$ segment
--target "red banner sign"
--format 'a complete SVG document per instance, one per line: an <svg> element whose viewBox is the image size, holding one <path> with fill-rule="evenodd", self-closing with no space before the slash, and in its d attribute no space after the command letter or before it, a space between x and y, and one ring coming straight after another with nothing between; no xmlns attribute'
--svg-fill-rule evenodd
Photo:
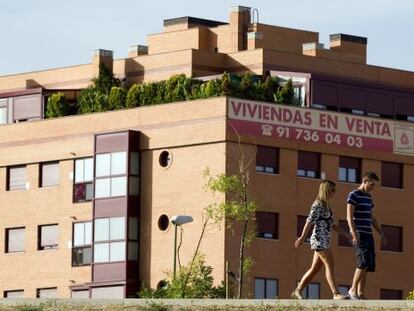
<svg viewBox="0 0 414 311"><path fill-rule="evenodd" d="M322 110L302 108L230 98L228 102L228 113L231 124L239 133L257 136L269 136L277 138L300 141L327 144L335 146L356 148L368 151L374 151L386 153L396 153L414 156L414 125L407 123L398 123L390 120L345 114Z"/></svg>

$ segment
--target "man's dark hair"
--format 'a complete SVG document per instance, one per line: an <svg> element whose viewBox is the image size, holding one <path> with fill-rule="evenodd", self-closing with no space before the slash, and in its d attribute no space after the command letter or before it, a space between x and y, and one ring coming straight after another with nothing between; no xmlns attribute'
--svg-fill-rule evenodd
<svg viewBox="0 0 414 311"><path fill-rule="evenodd" d="M372 180L379 181L379 179L376 173L372 171L369 171L365 172L363 176L362 181L368 180Z"/></svg>

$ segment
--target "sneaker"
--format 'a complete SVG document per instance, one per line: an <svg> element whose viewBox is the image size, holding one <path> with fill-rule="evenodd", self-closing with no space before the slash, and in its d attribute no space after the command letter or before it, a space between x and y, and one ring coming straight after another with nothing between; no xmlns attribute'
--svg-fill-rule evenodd
<svg viewBox="0 0 414 311"><path fill-rule="evenodd" d="M350 300L359 300L359 297L355 294L353 294L349 289L348 294L349 295L347 295Z"/></svg>
<svg viewBox="0 0 414 311"><path fill-rule="evenodd" d="M291 297L294 299L303 299L303 297L300 290L298 288L294 288L296 289L292 292Z"/></svg>

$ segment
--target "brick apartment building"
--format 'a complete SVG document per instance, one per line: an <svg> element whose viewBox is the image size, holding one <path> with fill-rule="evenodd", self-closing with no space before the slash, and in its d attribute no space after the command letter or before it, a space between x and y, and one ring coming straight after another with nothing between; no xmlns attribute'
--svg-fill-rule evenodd
<svg viewBox="0 0 414 311"><path fill-rule="evenodd" d="M294 240L301 231L321 178L326 177L338 183L334 203L335 216L341 226L346 226L345 198L348 192L357 187L362 171L375 170L382 180L374 193L376 214L390 243L381 247L377 239L377 272L370 275L366 296L375 299L403 299L414 286L411 270L414 256L414 141L414 72L367 65L366 60L367 38L341 34L331 34L329 49L318 42L318 33L263 24L253 18L249 7L231 7L228 23L189 17L164 20L164 32L147 36L148 46L136 45L130 48L128 58L114 60L111 50L96 50L90 64L4 76L0 77L0 277L0 291L7 297L130 297L138 291L141 282L155 288L165 276L165 271L172 270L174 229L170 221L172 215L191 215L195 221L185 225L181 258L184 263L190 259L200 230L202 209L218 198L203 191L203 170L208 166L213 173L236 171L238 146L234 128L241 134L241 146L246 156L255 157L256 165L251 167L251 196L260 204L257 214L258 236L248 250L255 262L246 285L249 298L287 298L311 262L311 251L306 245L298 250L293 247ZM101 62L126 84L166 79L176 73L205 79L226 72L276 76L292 80L303 107L295 107L223 97L124 110L43 120L45 100L51 93L64 92L67 98L74 100L98 73ZM230 232L213 227L200 247L218 283L225 277L225 261L236 271L238 253L237 242ZM343 291L350 286L355 265L354 253L348 242L334 235L332 245L335 258L337 280ZM309 298L331 298L322 271L304 292Z"/></svg>

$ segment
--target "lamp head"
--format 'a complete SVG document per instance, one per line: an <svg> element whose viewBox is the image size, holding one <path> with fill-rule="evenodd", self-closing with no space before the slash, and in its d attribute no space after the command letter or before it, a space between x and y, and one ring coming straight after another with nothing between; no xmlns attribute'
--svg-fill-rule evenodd
<svg viewBox="0 0 414 311"><path fill-rule="evenodd" d="M192 222L193 220L194 219L190 216L184 215L173 215L171 219L172 224L176 225L177 226Z"/></svg>

